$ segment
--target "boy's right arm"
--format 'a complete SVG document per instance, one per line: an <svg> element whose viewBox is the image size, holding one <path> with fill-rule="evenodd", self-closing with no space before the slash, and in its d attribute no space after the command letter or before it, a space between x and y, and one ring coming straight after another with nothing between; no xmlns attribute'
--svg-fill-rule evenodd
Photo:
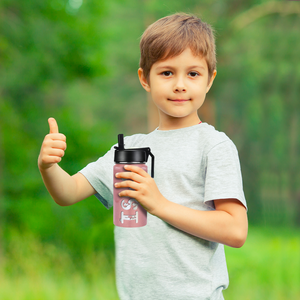
<svg viewBox="0 0 300 300"><path fill-rule="evenodd" d="M66 137L58 131L58 126L54 118L49 118L48 123L49 121L50 133L44 138L38 160L38 166L46 187L52 197L56 203L62 206L66 206L71 205L96 193L94 189L88 181L82 174L78 173L72 176L71 176L60 167L57 163L60 162L64 154L66 147Z"/></svg>

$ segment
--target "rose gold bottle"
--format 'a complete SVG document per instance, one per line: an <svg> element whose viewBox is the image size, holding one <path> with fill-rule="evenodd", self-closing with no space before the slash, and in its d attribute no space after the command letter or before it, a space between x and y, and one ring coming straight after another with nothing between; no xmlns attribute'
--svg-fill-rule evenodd
<svg viewBox="0 0 300 300"><path fill-rule="evenodd" d="M138 201L132 198L126 197L120 197L119 194L123 189L114 187L113 194L113 213L114 225L121 227L141 227L147 225L147 211L140 205ZM116 164L115 164L113 173L114 175L114 184L123 180L115 177L115 174L121 172L126 172L124 166L129 164L133 164L143 169L147 172L147 168L146 164L149 154L152 158L151 167L151 176L154 177L154 156L151 152L150 148L140 148L124 149L124 143L123 134L118 134L118 147L115 147L115 156L114 160Z"/></svg>

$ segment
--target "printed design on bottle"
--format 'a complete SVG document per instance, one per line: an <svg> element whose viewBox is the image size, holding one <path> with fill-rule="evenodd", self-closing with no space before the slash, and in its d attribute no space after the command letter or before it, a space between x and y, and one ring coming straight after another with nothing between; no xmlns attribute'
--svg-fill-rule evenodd
<svg viewBox="0 0 300 300"><path fill-rule="evenodd" d="M125 210L129 210L132 208L135 210L139 209L138 208L138 203L133 199L123 199L121 202L121 207ZM125 220L130 221L135 221L137 224L138 222L138 211L136 211L134 215L124 214L123 210L122 212L121 210L121 215L120 222L123 224Z"/></svg>
<svg viewBox="0 0 300 300"><path fill-rule="evenodd" d="M138 206L138 202L137 204L136 200L132 199L124 199L121 201L121 205L124 210L128 210L132 208L131 207L135 210L137 210Z"/></svg>

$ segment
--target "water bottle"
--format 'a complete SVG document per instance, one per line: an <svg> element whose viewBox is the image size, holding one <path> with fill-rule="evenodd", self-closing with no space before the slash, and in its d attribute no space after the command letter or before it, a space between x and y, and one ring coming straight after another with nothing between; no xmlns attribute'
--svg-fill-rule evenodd
<svg viewBox="0 0 300 300"><path fill-rule="evenodd" d="M125 190L129 188L114 188L113 193L113 215L114 225L121 227L141 227L147 225L147 211L140 205L138 201L132 198L128 197L120 197L119 194L122 190ZM124 149L124 143L123 134L118 134L118 146L115 146L115 152L114 161L115 163L113 172L114 180L114 184L121 181L126 179L116 178L115 175L116 173L123 172L129 172L124 169L125 163L126 165L133 164L141 168L147 172L147 167L145 164L147 161L150 154L151 158L151 177L154 178L154 156L151 152L150 148L140 148Z"/></svg>

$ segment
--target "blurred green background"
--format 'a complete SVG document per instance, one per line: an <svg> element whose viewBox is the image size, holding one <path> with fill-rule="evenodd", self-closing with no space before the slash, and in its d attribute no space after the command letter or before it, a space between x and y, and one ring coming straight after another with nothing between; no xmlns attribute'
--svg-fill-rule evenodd
<svg viewBox="0 0 300 300"><path fill-rule="evenodd" d="M226 248L231 285L224 295L228 299L300 299L300 123L300 3L295 1L233 0L113 0L109 1L99 0L0 0L0 244L0 299L117 299L114 275L114 250L112 210L107 211L94 196L70 207L60 207L51 199L42 183L37 166L37 158L43 138L48 132L47 117L56 117L60 131L67 136L68 148L61 165L67 172L73 174L105 153L116 140L117 134L148 133L147 96L138 81L137 74L139 59L139 38L147 26L157 19L169 14L182 11L196 14L215 28L216 34L218 75L200 114L202 121L212 123L218 130L223 131L235 142L239 151L246 197L248 202L250 227L248 240L241 249Z"/></svg>

